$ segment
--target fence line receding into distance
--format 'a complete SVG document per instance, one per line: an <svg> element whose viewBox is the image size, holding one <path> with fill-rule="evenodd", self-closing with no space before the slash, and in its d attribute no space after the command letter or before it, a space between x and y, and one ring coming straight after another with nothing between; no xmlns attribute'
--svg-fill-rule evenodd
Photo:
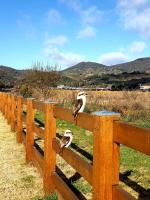
<svg viewBox="0 0 150 200"><path fill-rule="evenodd" d="M0 93L0 109L10 125L12 130L16 131L16 139L18 143L24 143L26 152L26 159L27 163L31 162L38 168L43 178L43 185L45 194L49 194L57 190L64 200L77 200L79 198L71 189L59 174L56 165L56 154L58 154L70 165L91 185L93 190L92 197L93 200L134 200L135 198L119 187L119 157L120 143L150 156L150 129L142 128L119 121L119 117L115 116L98 116L85 113L80 113L74 121L72 114L72 110L61 108L54 104L49 102L39 102L34 99L30 98L25 99L21 96L16 96L6 93ZM93 162L91 164L74 151L69 148L64 149L63 154L60 153L60 148L59 141L56 136L56 119L61 119L75 124L80 127L90 131L93 133ZM44 113L44 128L37 122L35 122L35 109ZM34 140L35 134L44 140L44 151L41 150ZM26 114L23 112L25 106L26 108Z"/></svg>

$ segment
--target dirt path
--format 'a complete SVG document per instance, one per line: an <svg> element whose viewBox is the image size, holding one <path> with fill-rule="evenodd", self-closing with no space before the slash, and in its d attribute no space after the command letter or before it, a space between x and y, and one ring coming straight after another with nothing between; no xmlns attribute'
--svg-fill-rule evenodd
<svg viewBox="0 0 150 200"><path fill-rule="evenodd" d="M33 166L27 165L25 161L25 157L24 146L21 144L17 144L16 142L15 133L10 130L10 126L9 126L4 118L0 112L0 199L3 200L40 200L43 195L42 184L42 180L39 173L37 171Z"/></svg>

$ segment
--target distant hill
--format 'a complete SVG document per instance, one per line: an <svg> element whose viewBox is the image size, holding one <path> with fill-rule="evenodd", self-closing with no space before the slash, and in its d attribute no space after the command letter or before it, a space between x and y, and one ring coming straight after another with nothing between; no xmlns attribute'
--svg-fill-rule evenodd
<svg viewBox="0 0 150 200"><path fill-rule="evenodd" d="M13 68L1 65L0 66L0 82L4 84L6 86L10 87L14 85L18 77L20 76L22 72L21 70L17 70Z"/></svg>
<svg viewBox="0 0 150 200"><path fill-rule="evenodd" d="M68 77L71 78L79 80L80 78L82 79L83 77L86 78L90 76L92 76L96 74L102 73L106 73L107 69L108 68L104 65L92 62L82 62L80 63L79 63L62 71L61 71L63 75Z"/></svg>
<svg viewBox="0 0 150 200"><path fill-rule="evenodd" d="M146 57L148 58L140 58L133 61L121 64L114 65L110 67L110 71L111 69L113 73L117 73L124 72L131 73L136 71L141 72L149 73L150 75L150 57Z"/></svg>
<svg viewBox="0 0 150 200"><path fill-rule="evenodd" d="M129 62L121 64L110 66L103 65L98 63L90 62L82 62L77 64L62 71L62 73L63 75L77 80L81 80L84 78L90 77L96 75L100 75L98 76L109 74L119 74L125 72L129 73L136 72L142 72L149 73L150 75L150 57L146 58L140 58L136 60Z"/></svg>
<svg viewBox="0 0 150 200"><path fill-rule="evenodd" d="M106 66L98 63L92 62L82 62L75 65L64 70L60 71L60 77L58 81L57 80L56 85L64 84L65 85L78 87L79 86L83 87L86 86L94 87L99 86L103 86L112 85L116 87L124 88L128 89L133 88L137 88L138 84L150 82L150 57L146 57L148 58L140 58L133 61L121 64L119 64L111 66ZM28 80L27 80L20 75L24 74L22 73L28 71L26 70L17 70L10 67L5 67L7 66L0 65L0 87L3 87L4 84L7 87L15 86L17 84L22 84L27 83ZM50 83L49 81L49 85L50 87Z"/></svg>

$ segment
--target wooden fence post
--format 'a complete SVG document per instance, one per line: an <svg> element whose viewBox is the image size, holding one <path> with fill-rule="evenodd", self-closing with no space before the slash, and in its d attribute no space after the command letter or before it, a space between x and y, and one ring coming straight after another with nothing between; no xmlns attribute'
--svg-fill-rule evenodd
<svg viewBox="0 0 150 200"><path fill-rule="evenodd" d="M118 177L117 179L116 174L117 172L119 177L118 168L118 163L117 166L114 166L114 160L116 164L117 162L118 161L114 159L114 154L117 150L115 145L115 149L114 147L113 140L113 124L114 120L118 120L120 118L117 116L95 116L95 124L93 140L94 140L93 153L93 200L112 200L113 198L112 190L112 186L117 183ZM117 167L117 169L113 169L113 167Z"/></svg>
<svg viewBox="0 0 150 200"><path fill-rule="evenodd" d="M18 143L22 143L23 138L22 137L23 123L22 118L23 104L23 100L22 96L18 96L17 99L17 137L16 138Z"/></svg>
<svg viewBox="0 0 150 200"><path fill-rule="evenodd" d="M28 98L27 101L27 116L26 125L27 129L26 134L26 146L25 144L26 150L26 159L27 163L31 162L32 160L33 151L34 139L34 115L33 102L33 98Z"/></svg>
<svg viewBox="0 0 150 200"><path fill-rule="evenodd" d="M8 94L6 94L5 99L5 117L7 121L7 116L8 104Z"/></svg>
<svg viewBox="0 0 150 200"><path fill-rule="evenodd" d="M12 103L11 108L11 128L13 132L15 129L15 123L16 121L15 116L16 118L15 113L16 105L15 96L12 96L11 99L11 105Z"/></svg>
<svg viewBox="0 0 150 200"><path fill-rule="evenodd" d="M8 94L8 103L7 116L7 121L9 125L11 121L11 96L12 95Z"/></svg>
<svg viewBox="0 0 150 200"><path fill-rule="evenodd" d="M5 110L5 93L2 93L2 112L4 116Z"/></svg>
<svg viewBox="0 0 150 200"><path fill-rule="evenodd" d="M0 103L1 101L0 106L0 110L1 112L2 104L2 93L0 91Z"/></svg>
<svg viewBox="0 0 150 200"><path fill-rule="evenodd" d="M52 146L53 137L54 139L56 136L56 120L54 117L53 112L54 104L46 103L45 104L45 123L44 140L44 171L43 180L44 190L46 195L52 193L54 190L54 188L51 176L54 171L55 171L56 161L56 153Z"/></svg>

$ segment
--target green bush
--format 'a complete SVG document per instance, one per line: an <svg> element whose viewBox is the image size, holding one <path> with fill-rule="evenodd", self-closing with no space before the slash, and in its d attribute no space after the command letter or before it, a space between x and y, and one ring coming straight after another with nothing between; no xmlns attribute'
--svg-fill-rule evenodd
<svg viewBox="0 0 150 200"><path fill-rule="evenodd" d="M32 96L32 92L30 88L26 85L22 85L20 90L20 94L25 98L33 97Z"/></svg>

